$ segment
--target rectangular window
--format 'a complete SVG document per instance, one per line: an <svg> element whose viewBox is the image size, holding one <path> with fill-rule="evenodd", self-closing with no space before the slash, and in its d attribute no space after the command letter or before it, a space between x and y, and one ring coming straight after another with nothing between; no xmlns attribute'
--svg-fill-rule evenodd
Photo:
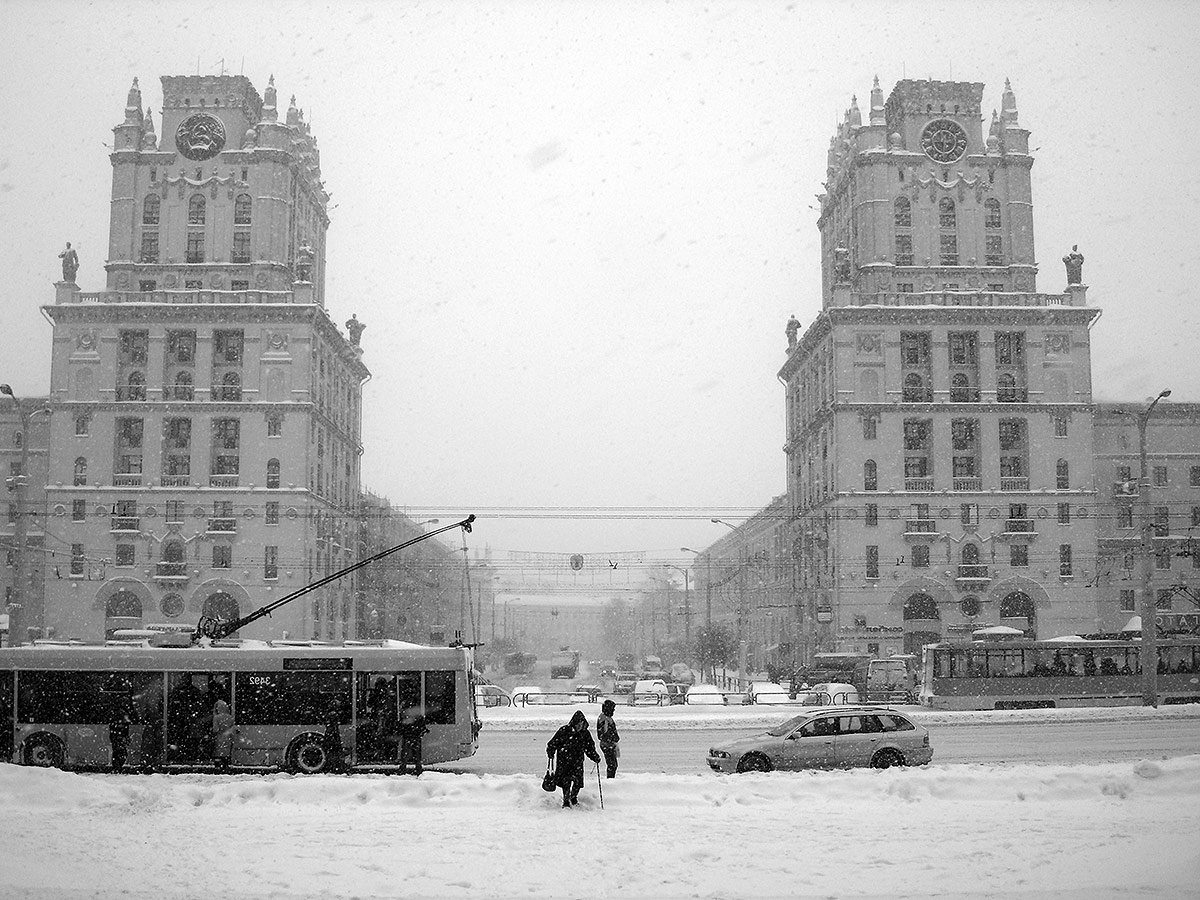
<svg viewBox="0 0 1200 900"><path fill-rule="evenodd" d="M1174 592L1170 587L1163 589L1158 589L1156 593L1156 608L1161 611L1170 611L1172 608L1172 604Z"/></svg>
<svg viewBox="0 0 1200 900"><path fill-rule="evenodd" d="M985 265L990 266L1002 266L1004 263L1002 239L1000 235L988 235L985 239Z"/></svg>
<svg viewBox="0 0 1200 900"><path fill-rule="evenodd" d="M939 235L939 264L945 266L956 266L959 264L958 259L957 236L954 234L948 234L944 233Z"/></svg>
<svg viewBox="0 0 1200 900"><path fill-rule="evenodd" d="M912 555L912 566L915 568L926 568L930 566L930 548L928 544L917 544L912 547L911 557Z"/></svg>
<svg viewBox="0 0 1200 900"><path fill-rule="evenodd" d="M1132 506L1126 505L1120 505L1117 510L1117 521L1116 523L1118 528L1133 528L1133 515Z"/></svg>
<svg viewBox="0 0 1200 900"><path fill-rule="evenodd" d="M926 332L901 332L901 363L907 367L928 367L930 355L930 334Z"/></svg>
<svg viewBox="0 0 1200 900"><path fill-rule="evenodd" d="M1010 547L1010 565L1013 567L1028 567L1028 544L1012 544Z"/></svg>
<svg viewBox="0 0 1200 900"><path fill-rule="evenodd" d="M76 436L88 436L90 429L90 417L86 415L80 415L75 417L75 432Z"/></svg>
<svg viewBox="0 0 1200 900"><path fill-rule="evenodd" d="M1068 421L1066 417L1062 416L1053 416L1053 423L1054 436L1064 438L1068 436Z"/></svg>
<svg viewBox="0 0 1200 900"><path fill-rule="evenodd" d="M231 280L230 285L230 291L245 291L249 290L249 281L245 280Z"/></svg>
<svg viewBox="0 0 1200 900"><path fill-rule="evenodd" d="M1116 481L1123 483L1132 481L1132 471L1130 466L1124 465L1116 466Z"/></svg>
<svg viewBox="0 0 1200 900"><path fill-rule="evenodd" d="M277 579L278 575L278 546L264 546L264 579Z"/></svg>
<svg viewBox="0 0 1200 900"><path fill-rule="evenodd" d="M268 501L265 505L265 524L270 525L278 525L279 521L280 505L278 501Z"/></svg>
<svg viewBox="0 0 1200 900"><path fill-rule="evenodd" d="M188 263L203 263L205 260L205 241L203 231L197 230L188 231L186 246L186 256L185 261Z"/></svg>
<svg viewBox="0 0 1200 900"><path fill-rule="evenodd" d="M85 568L84 545L81 543L72 543L71 550L70 575L81 575L85 574Z"/></svg>
<svg viewBox="0 0 1200 900"><path fill-rule="evenodd" d="M1060 569L1060 576L1065 577L1073 576L1072 557L1072 549L1070 544L1061 544L1059 549Z"/></svg>
<svg viewBox="0 0 1200 900"><path fill-rule="evenodd" d="M119 332L118 351L118 364L123 367L128 366L145 366L147 361L149 340L149 332L145 330L123 330Z"/></svg>
<svg viewBox="0 0 1200 900"><path fill-rule="evenodd" d="M1153 466L1153 484L1156 486L1166 486L1168 483L1167 470L1167 466Z"/></svg>
<svg viewBox="0 0 1200 900"><path fill-rule="evenodd" d="M267 437L280 437L282 429L282 416L275 414L267 416Z"/></svg>
<svg viewBox="0 0 1200 900"><path fill-rule="evenodd" d="M168 500L165 504L165 522L171 524L178 524L184 522L184 501L178 500Z"/></svg>
<svg viewBox="0 0 1200 900"><path fill-rule="evenodd" d="M866 548L866 578L879 578L879 547L876 545L868 545Z"/></svg>
<svg viewBox="0 0 1200 900"><path fill-rule="evenodd" d="M132 567L135 563L135 552L133 544L117 543L115 550L115 565L118 567Z"/></svg>
<svg viewBox="0 0 1200 900"><path fill-rule="evenodd" d="M1155 506L1153 516L1153 524L1155 536L1160 537L1165 537L1169 535L1169 526L1170 520L1169 507L1163 506Z"/></svg>
<svg viewBox="0 0 1200 900"><path fill-rule="evenodd" d="M212 568L217 569L227 569L231 568L232 562L232 549L231 545L214 545L212 555Z"/></svg>
<svg viewBox="0 0 1200 900"><path fill-rule="evenodd" d="M156 281L153 279L143 279L139 281L139 291L144 292L152 292L156 290Z"/></svg>
<svg viewBox="0 0 1200 900"><path fill-rule="evenodd" d="M1057 520L1059 524L1071 524L1070 503L1059 503L1057 506Z"/></svg>
<svg viewBox="0 0 1200 900"><path fill-rule="evenodd" d="M1119 591L1120 601L1120 610L1123 612L1135 612L1136 608L1135 591L1131 589L1122 589Z"/></svg>
<svg viewBox="0 0 1200 900"><path fill-rule="evenodd" d="M1172 556L1171 551L1167 548L1157 548L1155 551L1154 568L1160 570L1171 570Z"/></svg>
<svg viewBox="0 0 1200 900"><path fill-rule="evenodd" d="M1200 466L1191 466L1189 472L1189 484L1193 487L1200 487Z"/></svg>
<svg viewBox="0 0 1200 900"><path fill-rule="evenodd" d="M203 289L203 283L202 279L185 279L184 286L185 290L196 291Z"/></svg>
<svg viewBox="0 0 1200 900"><path fill-rule="evenodd" d="M1193 527L1200 526L1200 506L1193 506L1191 509L1191 524Z"/></svg>
<svg viewBox="0 0 1200 900"><path fill-rule="evenodd" d="M949 332L948 337L949 351L951 364L957 366L975 366L978 362L978 341L976 332Z"/></svg>
<svg viewBox="0 0 1200 900"><path fill-rule="evenodd" d="M159 236L157 231L142 232L142 238L140 260L141 263L157 263L159 260Z"/></svg>
<svg viewBox="0 0 1200 900"><path fill-rule="evenodd" d="M425 705L426 721L431 724L454 724L456 720L455 712L456 706L456 673L452 671L425 671Z"/></svg>
<svg viewBox="0 0 1200 900"><path fill-rule="evenodd" d="M897 234L895 240L895 265L900 266L912 266L914 262L912 236L909 234Z"/></svg>
<svg viewBox="0 0 1200 900"><path fill-rule="evenodd" d="M344 725L350 724L353 706L351 698L352 673L337 671L290 671L286 672L237 673L234 677L237 695L239 724L252 726L273 725L293 725L306 722L326 723L332 720Z"/></svg>
<svg viewBox="0 0 1200 900"><path fill-rule="evenodd" d="M998 366L1024 366L1025 355L1024 348L1024 332L996 332L995 337L996 362Z"/></svg>
<svg viewBox="0 0 1200 900"><path fill-rule="evenodd" d="M86 520L86 500L80 499L76 499L72 501L72 521L78 522Z"/></svg>
<svg viewBox="0 0 1200 900"><path fill-rule="evenodd" d="M971 504L962 504L960 508L961 523L964 525L979 525L980 515L979 504Z"/></svg>
<svg viewBox="0 0 1200 900"><path fill-rule="evenodd" d="M914 293L914 283L897 283L897 291L900 293Z"/></svg>
<svg viewBox="0 0 1200 900"><path fill-rule="evenodd" d="M866 504L865 525L869 527L876 527L878 524L878 504Z"/></svg>
<svg viewBox="0 0 1200 900"><path fill-rule="evenodd" d="M250 262L251 253L250 246L250 240L251 236L250 231L242 229L234 230L233 237L233 242L231 254L231 262L236 263L246 263Z"/></svg>
<svg viewBox="0 0 1200 900"><path fill-rule="evenodd" d="M989 283L987 286L989 292L1004 292L1006 286L1002 283Z"/></svg>

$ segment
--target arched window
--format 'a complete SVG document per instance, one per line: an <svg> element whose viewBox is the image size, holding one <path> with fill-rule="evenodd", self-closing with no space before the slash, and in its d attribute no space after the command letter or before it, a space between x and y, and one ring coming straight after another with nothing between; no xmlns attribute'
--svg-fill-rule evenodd
<svg viewBox="0 0 1200 900"><path fill-rule="evenodd" d="M946 229L952 229L956 228L956 209L954 201L948 197L943 197L939 202L939 227Z"/></svg>
<svg viewBox="0 0 1200 900"><path fill-rule="evenodd" d="M927 402L929 399L922 376L916 373L910 373L904 377L902 396L903 402Z"/></svg>
<svg viewBox="0 0 1200 900"><path fill-rule="evenodd" d="M87 460L83 457L79 457L75 460L74 469L74 475L73 484L77 486L87 485Z"/></svg>
<svg viewBox="0 0 1200 900"><path fill-rule="evenodd" d="M1035 609L1032 599L1026 594L1019 591L1014 591L1003 598L1000 605L1000 618L1028 618L1031 623L1035 617Z"/></svg>
<svg viewBox="0 0 1200 900"><path fill-rule="evenodd" d="M114 637L117 630L125 628L135 628L140 626L142 617L142 605L140 599L133 592L125 590L119 590L109 597L105 606L105 636L107 640Z"/></svg>
<svg viewBox="0 0 1200 900"><path fill-rule="evenodd" d="M1069 466L1068 460L1063 459L1059 459L1056 464L1056 488L1059 490L1068 490L1070 485Z"/></svg>
<svg viewBox="0 0 1200 900"><path fill-rule="evenodd" d="M276 458L268 459L266 470L266 484L267 488L280 488L280 461Z"/></svg>
<svg viewBox="0 0 1200 900"><path fill-rule="evenodd" d="M864 491L877 491L877 466L875 460L868 460L864 462L863 472L864 470Z"/></svg>
<svg viewBox="0 0 1200 900"><path fill-rule="evenodd" d="M895 227L911 227L912 222L911 215L911 205L909 200L905 197L898 197L894 203L894 221Z"/></svg>
<svg viewBox="0 0 1200 900"><path fill-rule="evenodd" d="M221 394L221 400L229 402L236 402L242 400L240 374L236 372L231 371L225 373L222 379Z"/></svg>
<svg viewBox="0 0 1200 900"><path fill-rule="evenodd" d="M205 225L206 203L204 196L197 194L190 197L188 208L188 214L187 225Z"/></svg>
<svg viewBox="0 0 1200 900"><path fill-rule="evenodd" d="M225 591L216 591L205 599L202 610L202 615L226 621L232 621L240 617L240 610L237 600ZM235 631L230 637L238 636Z"/></svg>
<svg viewBox="0 0 1200 900"><path fill-rule="evenodd" d="M906 600L903 609L903 620L940 620L940 615L937 605L932 597L924 593L915 593Z"/></svg>
<svg viewBox="0 0 1200 900"><path fill-rule="evenodd" d="M965 566L973 566L979 564L979 550L977 546L968 542L963 547L961 553L961 563Z"/></svg>
<svg viewBox="0 0 1200 900"><path fill-rule="evenodd" d="M1001 207L1000 202L996 199L993 198L986 200L984 205L985 213L985 228L992 229L997 229L1001 227Z"/></svg>
<svg viewBox="0 0 1200 900"><path fill-rule="evenodd" d="M1017 402L1016 378L1010 373L1001 373L997 379L997 398L998 402Z"/></svg>
<svg viewBox="0 0 1200 900"><path fill-rule="evenodd" d="M972 390L968 376L963 373L955 373L951 379L951 402L972 402L978 400L978 393Z"/></svg>
<svg viewBox="0 0 1200 900"><path fill-rule="evenodd" d="M236 197L234 207L234 219L233 224L239 226L247 226L251 224L251 219L252 207L250 194L241 194Z"/></svg>
<svg viewBox="0 0 1200 900"><path fill-rule="evenodd" d="M161 204L160 197L156 194L148 194L144 200L142 225L158 225L160 221L160 208Z"/></svg>

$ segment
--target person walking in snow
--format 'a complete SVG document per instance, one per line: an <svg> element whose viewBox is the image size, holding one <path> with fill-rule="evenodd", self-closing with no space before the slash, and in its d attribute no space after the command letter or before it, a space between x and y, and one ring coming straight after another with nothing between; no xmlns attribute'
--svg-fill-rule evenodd
<svg viewBox="0 0 1200 900"><path fill-rule="evenodd" d="M615 711L615 702L608 698L602 703L601 714L598 718L596 728L599 746L606 762L607 778L611 779L615 777L618 765L619 751L618 745L620 738L613 715Z"/></svg>
<svg viewBox="0 0 1200 900"><path fill-rule="evenodd" d="M563 808L577 805L579 792L583 784L583 761L585 756L598 764L600 760L584 713L578 709L567 724L559 728L547 744L547 756L552 759L557 756L555 767L557 781L563 792Z"/></svg>

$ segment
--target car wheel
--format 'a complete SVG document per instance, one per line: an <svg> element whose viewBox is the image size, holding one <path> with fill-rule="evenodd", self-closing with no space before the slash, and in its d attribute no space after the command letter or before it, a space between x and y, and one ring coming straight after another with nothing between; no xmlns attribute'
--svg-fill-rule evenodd
<svg viewBox="0 0 1200 900"><path fill-rule="evenodd" d="M884 769L896 766L905 766L905 759L899 752L893 749L888 748L879 751L872 759L871 764L873 768Z"/></svg>
<svg viewBox="0 0 1200 900"><path fill-rule="evenodd" d="M287 767L289 771L298 774L318 774L327 771L330 763L329 755L326 750L321 736L309 734L296 739L289 748L287 756Z"/></svg>
<svg viewBox="0 0 1200 900"><path fill-rule="evenodd" d="M773 767L769 759L764 755L757 753L751 753L743 756L738 765L738 772L768 772L772 771Z"/></svg>
<svg viewBox="0 0 1200 900"><path fill-rule="evenodd" d="M62 767L64 760L64 754L61 742L54 735L35 735L25 742L25 764L40 767Z"/></svg>

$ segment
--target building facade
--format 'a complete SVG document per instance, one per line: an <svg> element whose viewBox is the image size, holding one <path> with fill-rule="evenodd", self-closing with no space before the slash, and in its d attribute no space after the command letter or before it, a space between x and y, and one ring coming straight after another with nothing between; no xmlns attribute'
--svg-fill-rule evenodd
<svg viewBox="0 0 1200 900"><path fill-rule="evenodd" d="M45 624L61 637L100 639L122 628L161 622L193 623L202 615L235 618L352 563L357 557L362 383L370 376L361 359L359 322L352 318L345 334L333 323L324 303L324 258L328 195L321 181L317 145L294 101L280 119L273 80L262 97L243 76L165 76L160 141L135 81L114 137L110 240L104 291L83 292L66 272L45 312L53 323L47 524L70 554L47 582ZM244 637L342 638L356 636L356 583L348 576L244 629Z"/></svg>
<svg viewBox="0 0 1200 900"><path fill-rule="evenodd" d="M0 557L4 564L0 571L0 592L5 600L0 612L0 640L6 645L11 641L24 641L41 635L44 622L44 573L55 570L63 558L61 545L47 540L45 532L46 486L49 461L49 421L46 413L46 398L21 398L15 402L9 397L0 397L0 471L4 479L4 514L0 519Z"/></svg>
<svg viewBox="0 0 1200 900"><path fill-rule="evenodd" d="M1007 84L986 136L981 125L983 84L905 80L897 83L886 102L876 80L867 124L853 105L832 140L819 222L823 259L823 310L803 333L790 321L788 358L778 374L786 389L788 498L803 658L819 651L913 652L924 643L1003 623L1040 638L1095 630L1100 613L1096 591L1096 519L1089 328L1098 315L1077 275L1060 292L1037 292L1028 131L1020 126L1014 95Z"/></svg>

